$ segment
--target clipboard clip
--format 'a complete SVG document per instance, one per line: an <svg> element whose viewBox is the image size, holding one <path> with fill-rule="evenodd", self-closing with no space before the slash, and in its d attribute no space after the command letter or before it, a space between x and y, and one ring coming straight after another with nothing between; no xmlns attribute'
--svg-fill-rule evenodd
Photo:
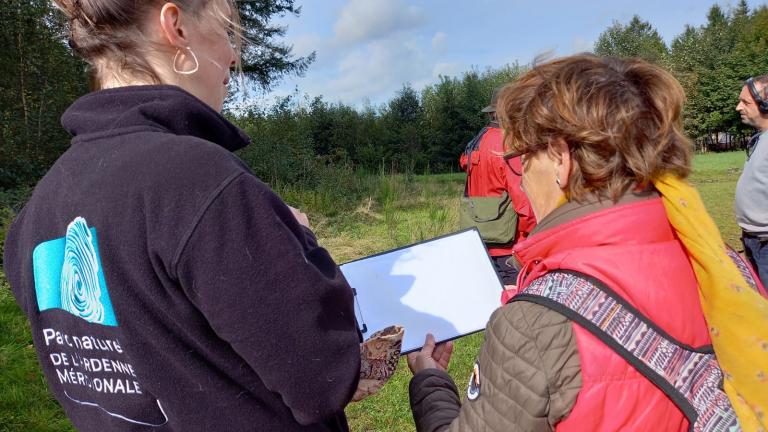
<svg viewBox="0 0 768 432"><path fill-rule="evenodd" d="M358 301L357 294L357 290L353 287L351 287L353 295L355 299L355 308L358 312L358 314L360 318L358 323L357 323L359 331L364 334L368 332L367 324L365 324L361 309Z"/></svg>

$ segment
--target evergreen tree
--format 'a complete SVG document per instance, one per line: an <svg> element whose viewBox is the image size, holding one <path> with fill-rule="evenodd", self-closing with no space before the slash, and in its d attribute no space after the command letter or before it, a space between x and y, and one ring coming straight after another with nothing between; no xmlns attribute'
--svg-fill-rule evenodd
<svg viewBox="0 0 768 432"><path fill-rule="evenodd" d="M421 141L420 127L422 122L423 110L418 93L407 83L387 105L382 117L383 124L388 133L382 136L385 149L385 157L390 162L393 169L400 171L410 171L422 166L426 162Z"/></svg>
<svg viewBox="0 0 768 432"><path fill-rule="evenodd" d="M309 65L315 58L314 52L305 57L294 58L291 52L292 47L280 42L279 38L285 35L286 27L273 24L274 18L290 14L298 16L302 8L294 6L294 0L236 0L239 10L241 23L246 41L242 54L242 65L243 71L250 81L254 82L264 89L270 89L271 85L288 75L300 75L304 73Z"/></svg>

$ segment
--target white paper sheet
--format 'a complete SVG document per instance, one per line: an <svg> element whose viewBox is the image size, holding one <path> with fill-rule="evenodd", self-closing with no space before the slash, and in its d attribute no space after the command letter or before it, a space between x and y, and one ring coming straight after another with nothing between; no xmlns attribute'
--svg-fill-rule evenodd
<svg viewBox="0 0 768 432"><path fill-rule="evenodd" d="M407 247L375 255L345 264L340 267L348 282L357 291L355 311L359 324L368 327L362 335L366 338L376 331L395 324L403 325L405 329L402 353L422 348L426 332L431 332L438 341L448 340L484 329L492 312L499 307L503 287L495 271L477 230L471 229Z"/></svg>

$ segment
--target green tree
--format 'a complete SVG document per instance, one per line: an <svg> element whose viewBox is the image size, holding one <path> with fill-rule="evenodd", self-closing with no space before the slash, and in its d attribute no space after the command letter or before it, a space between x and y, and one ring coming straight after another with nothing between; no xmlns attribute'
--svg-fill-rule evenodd
<svg viewBox="0 0 768 432"><path fill-rule="evenodd" d="M68 144L68 135L61 127L58 120L65 108L78 96L86 91L87 87L83 64L72 57L60 36L63 32L63 21L48 0L6 0L0 11L0 96L0 189L33 183L58 157Z"/></svg>
<svg viewBox="0 0 768 432"><path fill-rule="evenodd" d="M381 121L385 129L389 133L382 134L382 141L385 151L385 157L393 169L400 171L414 170L415 168L424 166L426 160L422 145L420 129L423 115L423 110L419 94L407 83L402 88L388 104L383 113Z"/></svg>
<svg viewBox="0 0 768 432"><path fill-rule="evenodd" d="M382 123L378 111L371 104L366 104L360 113L358 118L359 124L356 135L357 138L353 158L356 167L369 172L375 172L386 164L385 157L385 149L382 143L382 137L387 132Z"/></svg>
<svg viewBox="0 0 768 432"><path fill-rule="evenodd" d="M739 28L731 57L731 65L735 70L737 75L742 79L752 76L768 73L768 8L764 6L755 11L744 21L740 16L738 21L743 23Z"/></svg>
<svg viewBox="0 0 768 432"><path fill-rule="evenodd" d="M686 127L689 134L700 141L719 142L748 135L750 131L742 125L735 109L737 98L745 78L759 71L760 65L766 65L764 58L767 53L764 45L766 28L759 25L761 12L751 15L745 1L740 1L738 5L727 13L716 5L712 6L707 15L707 23L698 29L689 28L673 42L671 58L672 69L687 90L689 102L686 109ZM726 131L729 135L723 136Z"/></svg>
<svg viewBox="0 0 768 432"><path fill-rule="evenodd" d="M422 139L425 155L432 171L457 170L459 156L467 143L488 121L488 116L480 111L490 100L494 90L514 80L526 68L514 63L498 69L488 69L481 73L476 70L467 71L459 78L441 76L439 82L423 89L421 94L424 113L422 125Z"/></svg>
<svg viewBox="0 0 768 432"><path fill-rule="evenodd" d="M602 33L595 44L594 51L597 55L627 58L628 57L640 57L657 64L663 64L668 54L668 49L662 38L649 22L642 20L639 16L635 15L626 26L616 22Z"/></svg>
<svg viewBox="0 0 768 432"><path fill-rule="evenodd" d="M456 168L458 158L466 143L473 135L473 125L469 123L463 114L460 97L460 82L456 79L442 76L439 83L425 88L422 92L423 108L424 106L423 137L426 148L426 156L430 163L431 170L444 171Z"/></svg>
<svg viewBox="0 0 768 432"><path fill-rule="evenodd" d="M252 169L259 178L273 185L281 183L312 184L315 159L315 152L312 146L311 129L306 121L308 117L306 111L295 107L295 94L281 99L271 107L264 111L255 108L233 119L235 123L245 131L251 139L251 144L239 151L239 155Z"/></svg>
<svg viewBox="0 0 768 432"><path fill-rule="evenodd" d="M294 6L294 0L237 0L241 23L246 41L242 54L242 66L244 75L263 89L268 89L281 78L293 74L301 75L305 72L309 65L315 58L314 52L305 57L292 57L292 47L280 42L279 38L285 35L286 27L273 24L274 18L290 14L298 16L302 8Z"/></svg>
<svg viewBox="0 0 768 432"><path fill-rule="evenodd" d="M730 101L735 107L738 93L745 79L751 76L762 75L768 73L768 10L767 6L762 6L749 15L745 20L740 12L741 8L737 8L737 13L734 17L734 22L739 23L735 42L729 59L730 61L729 67L732 71L733 88L735 93ZM738 116L734 114L730 130L742 136L747 136L753 133L752 129L741 123Z"/></svg>

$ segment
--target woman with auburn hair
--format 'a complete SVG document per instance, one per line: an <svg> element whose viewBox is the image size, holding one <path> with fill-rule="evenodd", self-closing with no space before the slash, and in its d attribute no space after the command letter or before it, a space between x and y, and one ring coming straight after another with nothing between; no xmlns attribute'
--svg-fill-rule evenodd
<svg viewBox="0 0 768 432"><path fill-rule="evenodd" d="M90 64L95 91L77 100L63 115L62 124L73 136L71 146L52 166L10 228L5 246L4 266L15 297L31 323L33 341L50 388L75 427L82 431L348 431L344 410L361 380L361 346L353 309L353 293L327 251L318 246L304 214L288 206L231 152L249 144L248 136L220 115L232 67L239 62L239 42L236 6L231 0L54 0L68 18L71 48ZM369 379L363 393L371 392Z"/></svg>
<svg viewBox="0 0 768 432"><path fill-rule="evenodd" d="M516 289L504 292L501 308L492 315L467 391L467 399L462 406L455 385L445 372L452 350L450 343L436 346L430 334L422 351L409 355L411 404L417 430L623 431L764 430L768 394L763 383L768 372L768 305L763 288L742 260L726 247L696 192L682 180L690 173L691 145L682 132L683 89L669 73L644 61L578 55L540 64L503 89L497 108L510 157L522 156L522 185L540 225L513 252L521 271Z"/></svg>

